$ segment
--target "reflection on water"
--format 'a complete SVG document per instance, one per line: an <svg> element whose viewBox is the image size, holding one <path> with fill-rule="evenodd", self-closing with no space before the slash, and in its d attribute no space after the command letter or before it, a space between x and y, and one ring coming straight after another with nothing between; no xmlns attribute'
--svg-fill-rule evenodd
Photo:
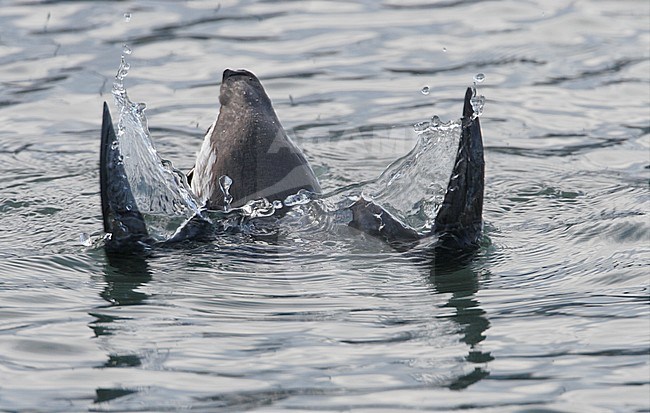
<svg viewBox="0 0 650 413"><path fill-rule="evenodd" d="M137 290L151 281L151 274L145 257L141 255L119 255L107 254L107 261L105 268L104 277L106 284L100 294L101 298L109 303L109 307L120 306L144 305L149 295ZM111 324L121 317L106 314L101 310L108 306L102 305L89 314L97 319L89 325L96 337L109 336L119 332L119 327ZM139 357L133 354L118 354L110 352L107 360L102 367L108 368L117 367L137 367L141 365ZM106 401L110 391L97 389L97 397L98 401ZM117 395L123 395L122 390L118 390Z"/></svg>
<svg viewBox="0 0 650 413"><path fill-rule="evenodd" d="M96 389L96 396L92 403L96 404L101 403L105 403L137 392L136 390L116 389Z"/></svg>
<svg viewBox="0 0 650 413"><path fill-rule="evenodd" d="M147 297L144 293L136 291L138 287L142 286L151 281L151 274L145 256L139 254L127 255L116 255L107 253L107 262L104 275L107 284L101 294L102 298L112 305L122 306L143 304Z"/></svg>
<svg viewBox="0 0 650 413"><path fill-rule="evenodd" d="M104 278L107 284L99 295L111 306L128 306L145 304L148 295L136 289L147 284L151 279L151 274L145 257L141 255L121 255L107 254L107 261L105 267ZM119 334L119 327L113 327L112 323L120 318L119 317L103 314L101 310L107 306L100 306L90 314L97 320L89 324L96 337ZM100 368L138 368L142 366L142 362L138 354L122 354L118 352L108 352L108 359ZM134 390L121 388L97 388L94 404L104 403L138 392Z"/></svg>
<svg viewBox="0 0 650 413"><path fill-rule="evenodd" d="M494 359L490 353L481 351L478 346L486 337L484 333L488 330L490 324L475 295L479 288L478 275L469 268L460 266L455 268L450 265L433 265L429 279L436 292L443 294L451 294L451 298L443 307L454 309L454 314L447 316L458 324L461 334L460 340L468 345L470 350L466 358L468 362L478 364L473 371L454 380L448 387L453 390L461 390L488 376L487 363Z"/></svg>
<svg viewBox="0 0 650 413"><path fill-rule="evenodd" d="M449 257L443 261L417 264L414 268L428 269L426 280L432 288L428 293L423 290L419 299L426 301L427 294L431 294L441 314L433 313L400 333L370 339L354 334L347 339L339 339L339 344L371 349L379 345L410 346L418 342L423 327L437 329L438 321L452 321L452 326L445 327L466 346L465 355L458 354L450 359L446 355L434 356L442 365L451 363L449 372L439 366L428 368L418 367L416 375L430 378L399 385L383 383L383 391L396 391L424 389L441 386L454 390L463 390L489 376L488 364L494 360L490 352L481 351L480 344L485 340L490 324L476 296L479 288L479 275L470 267L473 257L467 256L460 260ZM143 328L152 321L147 311L140 318L138 311L127 317L112 315L111 309L125 310L132 306L145 306L153 297L141 291L142 287L154 282L149 262L155 258L136 255L108 255L104 270L105 286L99 294L109 305L100 305L90 313L96 320L89 324L96 337L104 337L102 348L107 349L107 360L98 368L142 369L151 363L151 349L138 353L129 353L115 346L132 334L131 329L139 325ZM344 397L362 397L382 389L370 384L365 385L361 382L346 387L344 381L333 387L314 387L309 380L303 384L297 382L287 387L281 386L272 390L252 390L243 388L239 391L225 391L196 399L202 406L218 409L245 409L294 398L321 396ZM94 403L98 404L121 400L122 406L131 406L130 396L142 391L127 385L112 388L97 387ZM221 340L235 338L239 343L236 347L247 348L259 339L266 340L253 331L246 333L243 327L240 333L201 333ZM328 318L326 311L316 312L303 310L294 312L276 312L275 316L290 317L295 322L311 323L315 320ZM323 375L317 371L322 369L326 376L334 376L342 367L317 360L323 355L314 354L311 358L321 366L312 374ZM291 350L292 342L300 337L282 336L273 347L273 353L281 354ZM272 317L246 308L238 322L258 324L261 318ZM439 352L440 340L432 335L423 354ZM270 259L279 259L273 253L275 246L257 251ZM274 294L265 291L264 295L281 299L285 297L299 297L295 294ZM396 315L395 325L409 325L413 321L399 321L405 315ZM239 254L234 251L229 253L236 259L247 260L243 250ZM384 363L377 359L379 365L368 370L383 375L377 369ZM280 372L254 373L274 376ZM447 296L446 302L438 300L437 296ZM218 320L228 315L213 314ZM351 307L345 312L363 311ZM355 328L348 319L349 328ZM208 371L197 370L203 375ZM340 374L355 374L351 371ZM246 338L249 333L253 341ZM162 349L155 345L156 351ZM244 282L256 282L252 279Z"/></svg>

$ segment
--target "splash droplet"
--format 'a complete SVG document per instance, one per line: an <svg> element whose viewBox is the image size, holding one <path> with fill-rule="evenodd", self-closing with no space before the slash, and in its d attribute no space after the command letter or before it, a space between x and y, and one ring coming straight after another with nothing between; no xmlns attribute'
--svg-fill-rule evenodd
<svg viewBox="0 0 650 413"><path fill-rule="evenodd" d="M124 55L122 55L121 58L120 66L116 75L116 78L118 85L121 85L121 81L127 76L130 68L130 64L126 61Z"/></svg>
<svg viewBox="0 0 650 413"><path fill-rule="evenodd" d="M426 121L421 121L423 122L419 122L414 125L414 130L419 133L419 132L423 132L426 131L429 127L430 126L430 122Z"/></svg>
<svg viewBox="0 0 650 413"><path fill-rule="evenodd" d="M477 89L474 89L474 93L470 101L474 113L473 116L474 120L477 117L481 116L485 103L485 96L481 95L477 95L476 90Z"/></svg>
<svg viewBox="0 0 650 413"><path fill-rule="evenodd" d="M447 48L445 47L444 46L442 50L444 50L442 51L446 53L447 52Z"/></svg>
<svg viewBox="0 0 650 413"><path fill-rule="evenodd" d="M282 202L279 200L274 200L273 203L273 208L276 209L281 209L283 206Z"/></svg>
<svg viewBox="0 0 650 413"><path fill-rule="evenodd" d="M126 12L125 14L124 12L124 19L126 23L130 22L132 16L130 12Z"/></svg>
<svg viewBox="0 0 650 413"><path fill-rule="evenodd" d="M429 86L425 86L421 89L421 93L424 95L428 95L430 92L430 88Z"/></svg>
<svg viewBox="0 0 650 413"><path fill-rule="evenodd" d="M309 203L311 200L311 198L308 191L301 189L296 194L286 197L283 203L285 206L290 207L297 205L303 205Z"/></svg>
<svg viewBox="0 0 650 413"><path fill-rule="evenodd" d="M82 245L88 247L92 246L92 241L89 234L84 232L79 235L79 240L81 244Z"/></svg>
<svg viewBox="0 0 650 413"><path fill-rule="evenodd" d="M224 196L224 211L227 212L230 210L230 206L233 199L232 195L228 192L233 182L231 178L226 175L222 175L224 176L220 176L219 181L220 188Z"/></svg>
<svg viewBox="0 0 650 413"><path fill-rule="evenodd" d="M483 82L484 81L486 77L484 73L476 73L478 74L474 75L474 82L479 83Z"/></svg>
<svg viewBox="0 0 650 413"><path fill-rule="evenodd" d="M132 49L126 44L123 44L123 53L126 55L130 55L132 53Z"/></svg>
<svg viewBox="0 0 650 413"><path fill-rule="evenodd" d="M440 126L441 122L440 118L436 115L434 115L431 119L430 125L432 126L430 127L436 127Z"/></svg>

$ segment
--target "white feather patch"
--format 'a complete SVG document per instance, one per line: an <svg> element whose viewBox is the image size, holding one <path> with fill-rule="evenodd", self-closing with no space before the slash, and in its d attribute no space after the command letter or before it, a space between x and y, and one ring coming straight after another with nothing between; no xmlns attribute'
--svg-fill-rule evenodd
<svg viewBox="0 0 650 413"><path fill-rule="evenodd" d="M212 166L216 160L216 152L212 147L211 137L216 125L216 119L215 121L208 130L205 136L201 147L197 155L191 186L193 191L203 204L211 198L211 188L210 182L212 182Z"/></svg>

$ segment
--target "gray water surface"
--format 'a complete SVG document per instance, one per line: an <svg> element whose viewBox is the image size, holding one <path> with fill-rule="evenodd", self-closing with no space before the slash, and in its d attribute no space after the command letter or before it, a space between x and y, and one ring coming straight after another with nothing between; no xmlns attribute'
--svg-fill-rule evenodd
<svg viewBox="0 0 650 413"><path fill-rule="evenodd" d="M530 412L649 412L650 400L650 5L647 1L419 1L221 1L186 1L0 1L0 411L257 411L388 412L417 411ZM184 171L191 167L203 135L217 114L219 82L224 68L247 68L260 76L286 129L311 162L325 191L375 177L416 143L412 125L436 115L448 120L460 117L464 91L479 71L487 76L478 88L487 98L482 124L486 150L485 238L481 250L463 266L416 258L352 230L314 234L307 228L287 229L276 244L233 237L180 249L160 250L143 259L108 259L102 248L83 246L80 234L101 235L98 160L102 101L107 100L125 43L133 50L125 83L133 100L147 102L150 129L159 152Z"/></svg>

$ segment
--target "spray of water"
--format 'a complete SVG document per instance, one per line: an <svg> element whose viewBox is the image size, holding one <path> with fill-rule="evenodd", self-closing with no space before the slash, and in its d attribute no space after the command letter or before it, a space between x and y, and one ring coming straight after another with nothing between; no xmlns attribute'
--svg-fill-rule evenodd
<svg viewBox="0 0 650 413"><path fill-rule="evenodd" d="M124 78L128 75L130 68L125 56L132 50L124 44L124 52L112 89L114 100L119 112L117 131L118 143L122 162L137 205L134 206L142 213L151 236L158 240L165 240L172 236L182 223L196 214L201 214L200 204L190 189L183 173L173 167L171 162L160 157L152 142L145 113L146 107L145 103L134 103L129 98L124 83Z"/></svg>
<svg viewBox="0 0 650 413"><path fill-rule="evenodd" d="M422 234L427 233L432 228L436 215L442 204L453 168L462 128L460 121L443 122L435 115L431 120L414 124L418 137L415 147L406 155L394 162L375 180L341 189L315 200L313 194L303 190L280 201L270 202L266 199L254 200L239 208L231 208L232 197L229 191L234 181L228 176L220 176L219 184L224 197L224 210L219 212L219 218L224 227L242 225L246 218L269 217L282 208L291 208L295 210L314 211L334 217L333 222L343 222L351 216L345 213L347 207L360 196L372 201L384 208L404 223ZM145 111L147 105L134 103L128 97L124 81L131 67L124 56L131 53L131 49L124 44L124 51L112 90L119 111L118 132L118 143L124 165L139 211L143 214L150 234L161 240L170 238L185 221L195 215L204 214L201 203L191 190L183 173L174 168L170 162L161 158L155 149L149 132ZM472 104L476 117L481 115L486 97L477 94L476 84L484 81L486 75L479 73L474 78ZM315 208L305 208L311 204Z"/></svg>
<svg viewBox="0 0 650 413"><path fill-rule="evenodd" d="M455 158L461 132L460 121L444 123L435 115L430 121L417 123L414 127L418 135L417 143L409 153L396 161L385 170L379 178L363 187L363 196L367 199L379 204L416 231L424 233L430 230L443 200Z"/></svg>

